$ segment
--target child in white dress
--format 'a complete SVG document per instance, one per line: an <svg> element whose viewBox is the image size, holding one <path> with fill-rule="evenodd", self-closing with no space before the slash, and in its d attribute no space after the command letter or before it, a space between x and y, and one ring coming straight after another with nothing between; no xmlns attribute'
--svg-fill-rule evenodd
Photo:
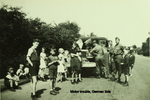
<svg viewBox="0 0 150 100"><path fill-rule="evenodd" d="M62 82L63 75L61 74L65 73L65 70L64 63L65 65L64 56L63 52L64 54L64 49L63 48L59 48L58 53L59 51L58 60L59 58L59 63L57 71L58 75L58 82L61 81Z"/></svg>
<svg viewBox="0 0 150 100"><path fill-rule="evenodd" d="M70 57L69 52L70 51L66 50L64 52L64 58L65 64L64 62L65 72L65 78L67 81L67 76L68 70L67 65L70 61Z"/></svg>
<svg viewBox="0 0 150 100"><path fill-rule="evenodd" d="M44 81L45 81L44 76L45 71L46 67L46 61L45 61L47 57L46 58L45 48L43 46L42 51L40 54L40 64L39 75L41 80Z"/></svg>

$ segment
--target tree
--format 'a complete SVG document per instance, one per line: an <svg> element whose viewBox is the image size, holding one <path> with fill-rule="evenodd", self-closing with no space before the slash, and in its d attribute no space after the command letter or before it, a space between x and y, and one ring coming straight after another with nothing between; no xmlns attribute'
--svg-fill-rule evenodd
<svg viewBox="0 0 150 100"><path fill-rule="evenodd" d="M149 36L146 40L146 42L143 42L142 47L142 51L144 56L150 56L150 44L149 46L150 42L149 44L150 40L150 38Z"/></svg>
<svg viewBox="0 0 150 100"><path fill-rule="evenodd" d="M31 45L33 39L37 38L41 40L40 46L39 50L41 50L41 47L44 46L48 48L50 48L53 44L57 49L61 47L62 47L65 49L70 49L74 40L74 38L76 38L80 37L79 30L80 32L80 29L76 23L70 22L69 21L61 23L57 25L53 26L51 24L47 24L44 22L42 22L40 18L36 18L34 19L30 18L26 18L26 14L21 11L21 7L14 7L2 6L4 7L0 8L0 34L0 46L1 44L0 53L0 68L2 69L0 73L2 73L0 77L4 77L4 76L6 73L6 69L10 64L16 70L18 67L19 63L21 63L25 64L26 62L25 57L26 59L26 54L28 49Z"/></svg>

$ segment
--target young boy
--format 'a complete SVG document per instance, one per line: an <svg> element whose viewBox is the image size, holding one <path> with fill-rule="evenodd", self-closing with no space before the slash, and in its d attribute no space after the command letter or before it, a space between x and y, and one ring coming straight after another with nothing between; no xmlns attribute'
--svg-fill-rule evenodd
<svg viewBox="0 0 150 100"><path fill-rule="evenodd" d="M130 48L129 54L130 52L130 56L129 60L130 58L129 63L129 76L132 76L132 71L134 66L135 60L135 55L132 53L134 53L133 48Z"/></svg>
<svg viewBox="0 0 150 100"><path fill-rule="evenodd" d="M6 87L10 89L10 90L15 92L15 89L20 89L22 88L18 86L19 78L18 76L14 74L14 71L12 67L9 67L8 70L7 74L4 80L4 83Z"/></svg>
<svg viewBox="0 0 150 100"><path fill-rule="evenodd" d="M24 69L24 74L26 79L29 79L30 75L29 73L29 69L30 68L26 67Z"/></svg>
<svg viewBox="0 0 150 100"><path fill-rule="evenodd" d="M129 51L126 55L125 53L123 64L122 62L123 68L123 72L125 76L125 79L124 86L129 86L129 82L128 84L129 78L129 64L130 56Z"/></svg>
<svg viewBox="0 0 150 100"><path fill-rule="evenodd" d="M55 90L56 83L57 73L57 66L59 65L58 60L58 58L55 53L55 49L53 48L51 48L50 51L50 56L48 58L49 61L48 62L49 71L50 81L50 87L51 85L50 93L51 95L55 95L59 93L59 92Z"/></svg>
<svg viewBox="0 0 150 100"><path fill-rule="evenodd" d="M25 78L25 75L23 69L24 65L22 63L21 65L20 63L19 68L16 73L17 77L18 75L20 80L21 79Z"/></svg>
<svg viewBox="0 0 150 100"><path fill-rule="evenodd" d="M29 72L31 76L31 87L32 85L31 97L33 98L40 97L37 95L36 94L35 92L36 92L37 78L39 67L39 63L40 63L38 54L36 48L37 50L37 48L39 44L39 40L38 39L34 39L32 45L32 47L28 49L27 58L26 59L28 62L30 66L29 67Z"/></svg>

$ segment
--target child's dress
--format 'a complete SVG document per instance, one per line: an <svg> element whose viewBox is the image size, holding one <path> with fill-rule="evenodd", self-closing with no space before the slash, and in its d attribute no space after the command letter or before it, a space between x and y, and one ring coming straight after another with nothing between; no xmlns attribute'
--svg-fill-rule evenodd
<svg viewBox="0 0 150 100"><path fill-rule="evenodd" d="M42 52L41 54L40 52L40 66L41 70L42 68L46 68L46 64L45 57L46 59L46 54Z"/></svg>
<svg viewBox="0 0 150 100"><path fill-rule="evenodd" d="M65 69L64 62L65 64L64 59L64 55L63 54L59 54L58 56L59 60L59 63L57 71L59 73L64 73L65 71Z"/></svg>

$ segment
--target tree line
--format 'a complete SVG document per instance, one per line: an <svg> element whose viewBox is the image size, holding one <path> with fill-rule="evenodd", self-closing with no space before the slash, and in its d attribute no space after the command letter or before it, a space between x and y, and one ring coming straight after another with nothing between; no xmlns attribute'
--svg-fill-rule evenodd
<svg viewBox="0 0 150 100"><path fill-rule="evenodd" d="M49 49L51 46L55 46L56 48L57 49L61 47L68 50L69 49L70 49L74 40L74 38L76 38L80 37L79 30L80 32L80 28L76 23L68 21L53 25L52 24L48 24L40 20L42 19L38 18L34 18L36 19L30 18L26 18L27 14L22 11L21 8L22 7L9 7L6 5L4 5L4 6L0 8L0 47L0 73L1 73L0 78L4 77L8 66L12 66L15 70L18 68L19 63L21 63L25 64L26 62L25 58L27 53L28 48L32 46L32 40L36 38L40 40L41 40L40 43L39 49L44 46L45 47Z"/></svg>

